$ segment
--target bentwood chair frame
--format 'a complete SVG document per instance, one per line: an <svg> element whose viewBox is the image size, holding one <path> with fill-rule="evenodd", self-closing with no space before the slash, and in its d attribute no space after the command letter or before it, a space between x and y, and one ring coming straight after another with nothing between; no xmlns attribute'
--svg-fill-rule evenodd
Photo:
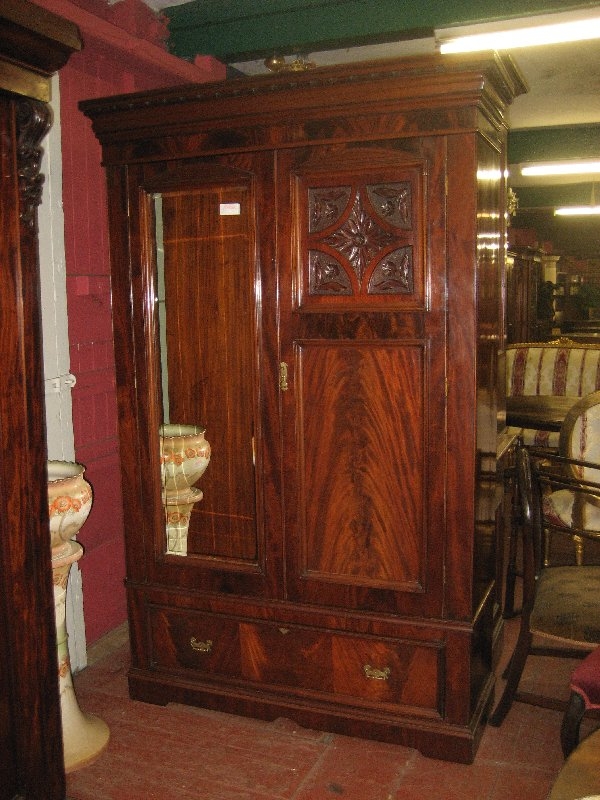
<svg viewBox="0 0 600 800"><path fill-rule="evenodd" d="M600 483L600 390L586 395L574 404L567 413L561 426L558 451L551 448L528 446L529 450L540 458L557 454L564 459L564 469L576 479ZM507 567L504 606L503 612L505 619L516 615L514 607L516 577L522 574L517 568L517 557L520 509L514 507ZM579 535L576 529L589 529L590 525L579 519L571 523L558 525L558 530L564 534L564 527L573 527L571 538L576 564L582 566L584 559L584 542L586 537ZM551 563L553 526L548 518L545 525L544 544L544 557L546 566ZM589 510L593 504L585 503L578 503L573 510L575 516L584 509ZM594 527L600 529L600 510ZM600 508L600 500L595 505ZM573 460L569 467L568 459Z"/></svg>
<svg viewBox="0 0 600 800"><path fill-rule="evenodd" d="M574 526L548 525L544 515L544 501L555 492L571 493L576 516L585 503L600 503L600 484L573 476L573 470L597 469L599 465L550 453L546 449L538 450L520 445L516 453L517 492L521 521L523 552L523 604L518 639L507 669L507 681L502 695L490 719L491 724L500 725L514 702L518 701L564 711L565 702L539 694L519 692L519 684L529 654L581 659L600 642L600 566L547 566L545 556L545 538L548 527L568 537L579 536L583 539L600 541L600 530L592 531Z"/></svg>

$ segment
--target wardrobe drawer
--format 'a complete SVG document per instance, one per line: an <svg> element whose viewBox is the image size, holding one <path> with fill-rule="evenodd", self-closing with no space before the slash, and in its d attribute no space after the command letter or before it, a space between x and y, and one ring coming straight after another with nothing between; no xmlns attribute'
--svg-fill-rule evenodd
<svg viewBox="0 0 600 800"><path fill-rule="evenodd" d="M187 668L197 671L237 677L241 675L239 628L238 620L227 617L190 611L182 611L154 607L150 611L151 661L153 666L168 669Z"/></svg>
<svg viewBox="0 0 600 800"><path fill-rule="evenodd" d="M405 641L356 636L303 627L268 625L244 622L239 625L244 677L264 683L285 685L330 694L340 701L344 695L350 703L362 700L441 712L442 649L439 643Z"/></svg>
<svg viewBox="0 0 600 800"><path fill-rule="evenodd" d="M316 628L245 619L184 610L154 608L150 611L153 665L163 669L190 669L206 675L225 676L271 688L320 694L349 704L374 703L441 713L440 703L443 651L439 643L388 639L348 634Z"/></svg>

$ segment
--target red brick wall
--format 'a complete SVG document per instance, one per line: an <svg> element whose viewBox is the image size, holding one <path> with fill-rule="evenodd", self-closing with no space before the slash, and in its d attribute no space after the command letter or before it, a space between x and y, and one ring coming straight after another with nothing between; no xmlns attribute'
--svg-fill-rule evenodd
<svg viewBox="0 0 600 800"><path fill-rule="evenodd" d="M117 433L117 420L112 328L105 184L100 162L100 149L87 119L78 111L77 104L80 99L114 93L124 86L123 91L130 89L128 75L106 74L107 65L95 60L93 50L86 48L73 64L60 75L65 245L71 370L78 379L72 395L75 450L76 459L86 466L86 476L95 491L92 511L78 538L85 547L84 557L79 563L82 573L86 634L89 643L125 620L123 527Z"/></svg>
<svg viewBox="0 0 600 800"><path fill-rule="evenodd" d="M82 52L73 56L60 74L61 117L68 314L71 369L78 379L72 395L76 459L86 466L86 476L94 490L94 506L78 537L85 549L81 564L86 630L88 644L125 620L123 522L117 432L117 419L111 309L111 292L106 211L105 177L101 165L101 150L88 121L78 109L79 100L187 82L224 78L225 67L212 59L199 59L196 67L167 54L163 46L166 31L161 20L137 0L127 0L111 8L96 0L36 0L38 4L78 23L85 44Z"/></svg>

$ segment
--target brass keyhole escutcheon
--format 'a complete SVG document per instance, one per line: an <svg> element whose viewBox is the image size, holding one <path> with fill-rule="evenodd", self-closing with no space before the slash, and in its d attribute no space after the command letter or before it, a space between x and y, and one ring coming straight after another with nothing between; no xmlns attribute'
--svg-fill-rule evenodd
<svg viewBox="0 0 600 800"><path fill-rule="evenodd" d="M382 670L376 668L366 663L363 668L365 675L368 679L375 680L383 681L388 680L391 673L390 667L386 667Z"/></svg>
<svg viewBox="0 0 600 800"><path fill-rule="evenodd" d="M209 639L202 641L197 640L194 636L190 640L190 644L193 650L200 652L207 653L211 652L213 642Z"/></svg>

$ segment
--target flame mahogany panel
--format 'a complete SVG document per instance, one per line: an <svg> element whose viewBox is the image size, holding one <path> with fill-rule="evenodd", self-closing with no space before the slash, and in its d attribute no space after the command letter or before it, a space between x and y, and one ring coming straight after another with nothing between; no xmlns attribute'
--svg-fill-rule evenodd
<svg viewBox="0 0 600 800"><path fill-rule="evenodd" d="M427 472L425 460L425 401L422 384L426 361L423 345L324 342L299 344L296 368L301 384L298 388L298 458L301 465L299 495L302 512L301 559L300 575L308 582L315 579L414 592L424 592L426 531L429 523L424 506Z"/></svg>

